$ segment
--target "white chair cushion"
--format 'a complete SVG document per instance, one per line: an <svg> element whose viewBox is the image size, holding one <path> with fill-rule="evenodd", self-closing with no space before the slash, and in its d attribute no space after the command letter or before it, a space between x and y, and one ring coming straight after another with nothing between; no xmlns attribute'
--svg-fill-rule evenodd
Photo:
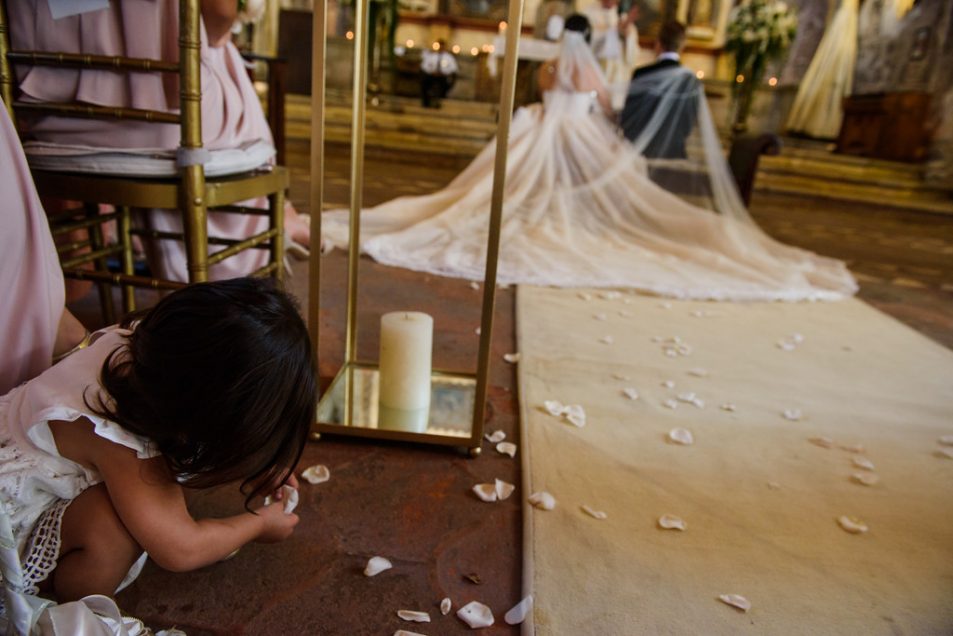
<svg viewBox="0 0 953 636"><path fill-rule="evenodd" d="M56 144L45 142L25 142L24 147L30 166L35 169L88 174L154 178L173 177L177 175L176 149L125 149ZM215 177L246 172L270 163L275 155L275 148L270 144L260 140L248 143L236 148L207 151L204 169L206 177Z"/></svg>

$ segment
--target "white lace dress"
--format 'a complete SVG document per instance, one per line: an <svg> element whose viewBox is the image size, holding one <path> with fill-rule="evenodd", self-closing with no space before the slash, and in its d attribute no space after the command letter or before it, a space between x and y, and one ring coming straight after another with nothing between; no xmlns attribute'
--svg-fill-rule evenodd
<svg viewBox="0 0 953 636"><path fill-rule="evenodd" d="M93 336L98 337L90 347L77 352L37 377L0 398L0 507L11 523L24 573L25 593L36 594L38 586L56 566L60 548L60 528L63 514L73 499L89 487L102 481L100 475L60 455L48 424L50 420L74 421L83 416L94 424L96 434L113 442L133 449L141 459L158 455L146 439L133 435L115 423L94 414L84 403L84 391L90 400L96 395L100 370L107 355L121 345L129 331L110 328ZM146 557L144 553L118 589L131 583L141 570Z"/></svg>
<svg viewBox="0 0 953 636"><path fill-rule="evenodd" d="M750 221L746 223L691 205L650 181L644 159L616 130L598 108L593 94L557 88L544 94L544 102L519 109L511 125L501 233L498 281L567 287L626 287L669 296L700 299L753 300L837 299L854 293L857 285L843 263L775 242ZM430 195L399 198L361 212L361 249L380 263L442 275L482 281L484 273L495 147L494 140L445 188ZM322 215L323 247L347 246L347 210L336 210Z"/></svg>

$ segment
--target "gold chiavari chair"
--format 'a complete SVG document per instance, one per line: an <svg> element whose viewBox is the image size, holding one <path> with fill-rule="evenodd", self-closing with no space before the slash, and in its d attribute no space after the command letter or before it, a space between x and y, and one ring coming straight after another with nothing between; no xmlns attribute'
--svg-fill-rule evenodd
<svg viewBox="0 0 953 636"><path fill-rule="evenodd" d="M132 236L138 234L153 240L177 240L185 242L189 282L207 281L209 267L247 249L270 249L269 263L251 275L283 278L284 235L283 230L284 194L289 184L289 173L284 167L265 165L235 174L211 177L205 174L201 132L200 17L199 0L179 0L179 61L173 61L40 51L11 50L8 28L7 0L0 0L0 95L15 122L17 114L45 114L179 124L181 133L177 159L177 176L163 178L43 169L31 166L39 195L84 203L84 213L78 218L75 211L50 216L54 235L72 235L78 230L86 230L86 240L63 242L58 248L65 278L93 280L99 283L105 321L114 320L110 285L121 286L124 311L135 310L134 287L172 289L183 286L181 282L140 275L134 273ZM16 67L38 65L72 68L175 74L179 76L179 113L73 103L41 103L16 100ZM229 213L269 215L268 230L241 240L207 236L208 209ZM171 233L131 228L131 209L165 208L182 211L184 233ZM117 243L106 244L101 227L112 220L117 222ZM267 210L240 207L235 203L264 196L268 198ZM121 272L110 272L105 264L109 257L119 257ZM99 204L113 205L115 212L100 215ZM210 245L222 247L210 254Z"/></svg>

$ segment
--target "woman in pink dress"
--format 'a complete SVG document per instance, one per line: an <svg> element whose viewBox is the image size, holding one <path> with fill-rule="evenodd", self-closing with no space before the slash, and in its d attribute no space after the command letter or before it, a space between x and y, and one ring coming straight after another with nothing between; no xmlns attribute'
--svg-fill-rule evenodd
<svg viewBox="0 0 953 636"><path fill-rule="evenodd" d="M64 282L45 214L38 197L18 137L2 101L0 101L0 190L4 197L4 204L0 210L0 291L0 365L0 396L21 383L38 375L50 366L54 356L69 350L84 339L85 329L64 306Z"/></svg>
<svg viewBox="0 0 953 636"><path fill-rule="evenodd" d="M174 60L178 57L178 0L127 0L110 3L109 8L53 19L48 0L24 0L7 4L13 48ZM238 14L235 0L203 0L201 41L202 141L207 150L229 149L260 140L273 141L259 101L238 50L230 40L230 29ZM38 66L16 69L22 100L47 100L176 112L179 101L176 77L159 73L121 73L97 70L70 70ZM179 147L178 125L47 116L25 122L30 139L45 142L122 149L173 149ZM209 235L240 239L265 230L268 222L266 217L210 213ZM152 264L156 275L187 281L186 258L181 243L156 240L157 258ZM220 279L246 274L266 264L268 256L265 250L249 250L210 268L210 277ZM177 211L152 211L146 216L154 230L180 231L182 219ZM309 234L306 218L298 216L293 209L286 210L286 229L293 241L307 245ZM266 207L264 199L247 205Z"/></svg>

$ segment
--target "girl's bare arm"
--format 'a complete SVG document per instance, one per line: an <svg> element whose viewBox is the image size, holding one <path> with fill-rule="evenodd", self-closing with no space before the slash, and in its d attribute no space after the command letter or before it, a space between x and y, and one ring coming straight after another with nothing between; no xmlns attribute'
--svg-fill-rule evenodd
<svg viewBox="0 0 953 636"><path fill-rule="evenodd" d="M177 483L160 457L144 460L137 458L133 450L100 437L94 433L92 423L85 422L50 422L61 455L100 471L114 508L131 535L159 566L172 571L188 571L219 561L250 541L279 541L289 537L298 521L297 515L284 515L282 502L277 502L257 510L257 514L245 513L221 519L193 519L187 508L182 487Z"/></svg>

